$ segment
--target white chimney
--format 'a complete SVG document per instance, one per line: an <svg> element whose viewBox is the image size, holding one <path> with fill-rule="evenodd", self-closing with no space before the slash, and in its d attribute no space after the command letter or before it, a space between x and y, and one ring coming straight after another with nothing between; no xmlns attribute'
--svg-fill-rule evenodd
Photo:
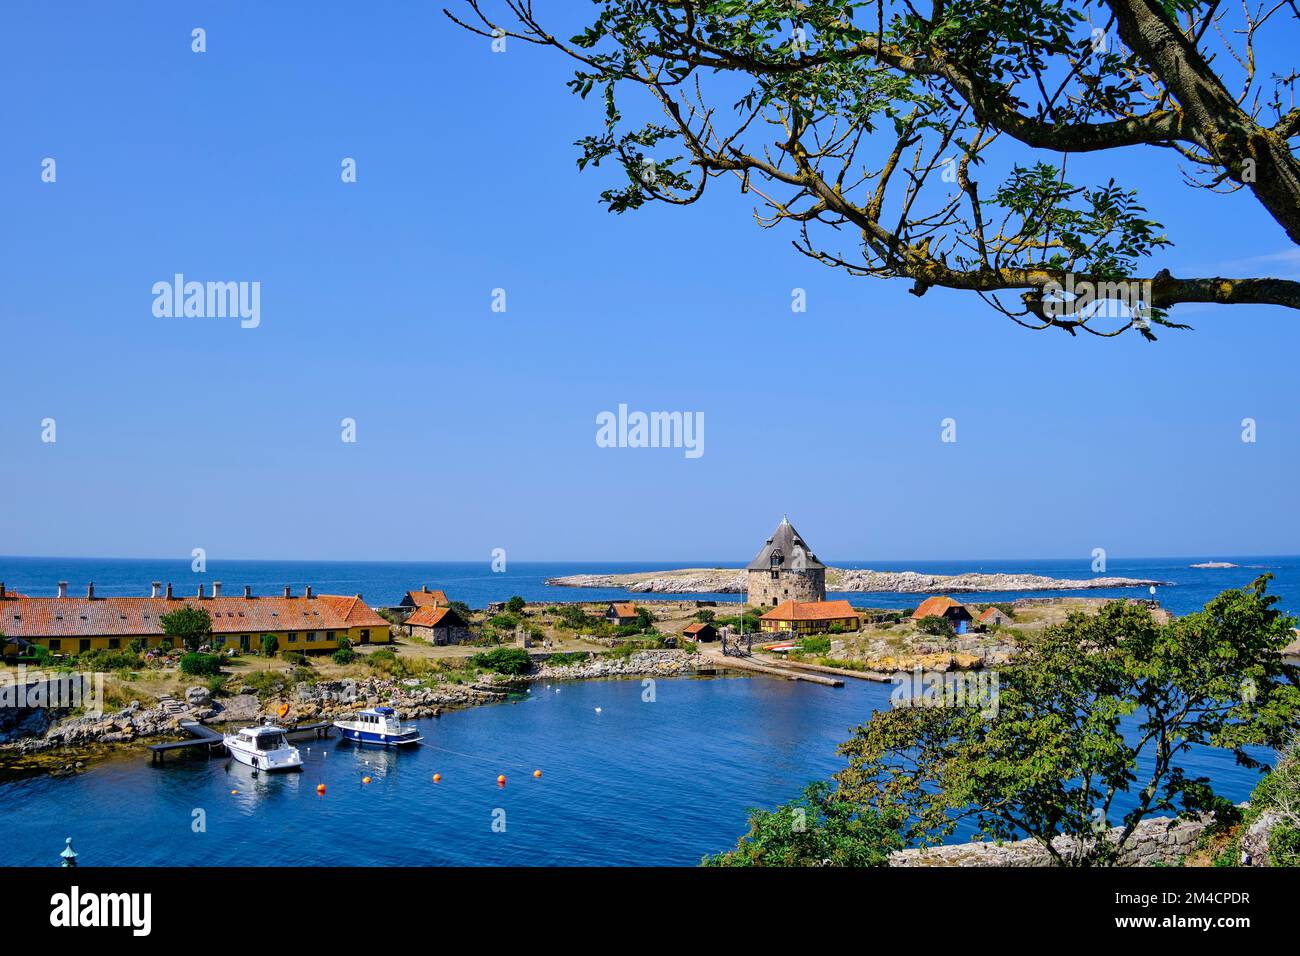
<svg viewBox="0 0 1300 956"><path fill-rule="evenodd" d="M219 581L214 581L212 585L212 598L219 598L221 595L221 591L222 583Z"/></svg>
<svg viewBox="0 0 1300 956"><path fill-rule="evenodd" d="M305 597L310 600L313 596L312 589L310 585L305 586Z"/></svg>
<svg viewBox="0 0 1300 956"><path fill-rule="evenodd" d="M151 598L159 598L161 593L161 582L156 581L151 583Z"/></svg>
<svg viewBox="0 0 1300 956"><path fill-rule="evenodd" d="M68 582L64 581L60 581L58 584L58 597L62 599L67 597Z"/></svg>
<svg viewBox="0 0 1300 956"><path fill-rule="evenodd" d="M204 586L201 582L198 586L197 596L200 600L204 598Z"/></svg>
<svg viewBox="0 0 1300 956"><path fill-rule="evenodd" d="M87 589L87 599L94 599L94 587L93 582L88 584Z"/></svg>
<svg viewBox="0 0 1300 956"><path fill-rule="evenodd" d="M283 590L283 595L285 598L289 598L292 596L291 591L291 586L285 586Z"/></svg>
<svg viewBox="0 0 1300 956"><path fill-rule="evenodd" d="M244 599L251 599L251 586L245 585L244 588Z"/></svg>
<svg viewBox="0 0 1300 956"><path fill-rule="evenodd" d="M165 594L166 600L173 600L173 589L172 585L169 581L166 586Z"/></svg>

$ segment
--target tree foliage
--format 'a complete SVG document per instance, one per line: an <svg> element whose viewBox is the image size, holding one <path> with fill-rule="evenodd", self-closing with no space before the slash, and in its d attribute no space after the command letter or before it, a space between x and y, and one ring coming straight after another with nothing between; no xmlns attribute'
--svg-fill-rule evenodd
<svg viewBox="0 0 1300 956"><path fill-rule="evenodd" d="M209 640L212 630L212 619L206 608L196 607L187 604L175 610L161 615L159 619L165 636L171 640L173 647L178 643L187 650L193 651Z"/></svg>
<svg viewBox="0 0 1300 956"><path fill-rule="evenodd" d="M1278 653L1291 639L1294 620L1277 612L1264 575L1246 589L1225 591L1196 613L1159 625L1143 606L1113 601L1092 617L1078 612L1025 643L1012 665L1000 670L996 716L991 719L973 707L908 707L879 712L840 748L850 765L838 776L842 795L863 806L909 816L905 838L923 844L941 841L964 819L972 820L985 838L1039 840L1058 862L1080 865L1112 862L1142 819L1154 814L1192 815L1232 809L1204 776L1192 776L1186 767L1191 747L1205 746L1231 749L1239 765L1262 767L1247 747L1281 745L1300 718L1300 692L1296 669ZM1076 838L1083 850L1065 858L1051 843L1058 835ZM1122 812L1115 803L1122 793L1132 797Z"/></svg>
<svg viewBox="0 0 1300 956"><path fill-rule="evenodd" d="M889 853L902 847L897 818L891 819L840 798L826 781L817 781L808 785L800 797L772 810L750 809L748 833L740 838L735 849L701 860L704 866L744 866L793 867L816 866L862 867L887 865Z"/></svg>
<svg viewBox="0 0 1300 956"><path fill-rule="evenodd" d="M1151 339L1155 325L1175 326L1168 309L1180 303L1265 303L1300 308L1300 282L1263 276L1178 278L1150 265L1172 241L1122 178L1125 168L1141 160L1194 188L1247 194L1293 242L1300 243L1300 109L1292 103L1297 72L1287 64L1300 14L1294 0L1263 0L1238 7L1213 0L934 0L925 6L894 0L595 0L596 16L574 33L540 23L529 0L501 0L511 19L499 23L478 0L467 0L468 13L451 19L482 36L508 37L564 52L576 65L569 89L582 98L597 94L603 107L600 129L578 140L580 169L611 164L619 171L600 199L616 214L654 203L689 205L700 199L709 183L724 176L753 198L760 226L793 225L799 252L855 275L911 279L917 296L934 287L972 291L1024 326L1117 336L1130 328ZM1093 183L1077 180L1070 158L1097 152L1113 154L1112 175Z"/></svg>

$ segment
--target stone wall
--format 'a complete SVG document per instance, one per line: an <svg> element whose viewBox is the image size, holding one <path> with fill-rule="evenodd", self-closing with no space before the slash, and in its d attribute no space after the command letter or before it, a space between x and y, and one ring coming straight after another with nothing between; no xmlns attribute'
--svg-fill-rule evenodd
<svg viewBox="0 0 1300 956"><path fill-rule="evenodd" d="M910 849L896 852L890 856L890 867L936 866L953 867L1030 867L1055 865L1052 857L1037 840L1024 840L1002 844L972 843L942 846L922 850ZM1166 817L1155 817L1139 823L1121 855L1119 866L1148 866L1160 863L1173 864L1193 849L1201 834L1209 824L1209 820L1176 820ZM1069 856L1075 844L1071 838L1057 837L1053 846L1064 856ZM1120 827L1110 830L1112 839L1119 839Z"/></svg>
<svg viewBox="0 0 1300 956"><path fill-rule="evenodd" d="M777 577L773 578L768 570L752 570L748 572L748 603L755 606L773 606L788 600L811 602L825 600L825 569L798 570L789 568L782 568L777 573Z"/></svg>

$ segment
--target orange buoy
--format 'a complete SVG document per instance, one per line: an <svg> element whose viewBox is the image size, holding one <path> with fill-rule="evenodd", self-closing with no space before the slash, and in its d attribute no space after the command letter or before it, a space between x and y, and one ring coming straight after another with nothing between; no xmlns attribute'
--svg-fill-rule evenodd
<svg viewBox="0 0 1300 956"><path fill-rule="evenodd" d="M316 792L320 795L324 795L326 791L326 787L323 783L319 783L316 788Z"/></svg>
<svg viewBox="0 0 1300 956"><path fill-rule="evenodd" d="M288 702L280 705L278 712L280 717L285 717L288 713L290 708Z"/></svg>
<svg viewBox="0 0 1300 956"><path fill-rule="evenodd" d="M533 776L536 778L540 778L542 775L542 771L539 769L533 771Z"/></svg>
<svg viewBox="0 0 1300 956"><path fill-rule="evenodd" d="M500 774L497 779L498 786L504 786L506 782L506 778L504 774Z"/></svg>
<svg viewBox="0 0 1300 956"><path fill-rule="evenodd" d="M232 790L230 791L231 795L237 795L238 793L238 791L236 790Z"/></svg>
<svg viewBox="0 0 1300 956"><path fill-rule="evenodd" d="M441 773L434 773L432 776L432 781L436 783L440 782L441 778Z"/></svg>
<svg viewBox="0 0 1300 956"><path fill-rule="evenodd" d="M371 781L371 776L365 776L361 779L363 784L369 784Z"/></svg>

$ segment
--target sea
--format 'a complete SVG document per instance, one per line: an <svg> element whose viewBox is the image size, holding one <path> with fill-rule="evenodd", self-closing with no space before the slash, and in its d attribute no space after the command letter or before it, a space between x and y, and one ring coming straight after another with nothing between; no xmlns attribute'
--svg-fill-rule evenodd
<svg viewBox="0 0 1300 956"><path fill-rule="evenodd" d="M425 742L412 752L387 752L330 739L303 741L305 769L294 775L259 775L223 757L173 756L156 766L139 750L125 750L66 776L0 774L0 865L56 866L68 836L86 866L323 865L695 865L703 855L729 849L746 830L748 807L772 807L844 766L836 747L887 702L893 686L852 679L840 688L739 676L536 684L516 699L419 721ZM394 605L405 591L426 584L477 607L518 594L532 601L628 597L624 591L551 588L544 580L557 575L710 566L728 562L656 564L514 564L495 574L487 563L372 563L215 561L199 576L184 562L0 557L0 582L27 595L53 594L57 580L68 580L73 594L93 580L97 594L147 594L151 580L171 581L181 594L218 579L235 594L247 583L259 594L310 584L320 593L362 593L374 606ZM1158 579L1157 600L1178 614L1195 610L1220 591L1271 572L1284 609L1300 614L1300 557L1227 557L1238 569L1191 569L1196 558L1112 560L1106 574ZM830 562L834 565L944 573L967 570L1025 572L1075 578L1091 575L1088 561ZM1235 802L1248 798L1259 777L1222 751L1198 749L1184 765ZM916 595L847 595L856 603L882 607L910 607ZM738 595L685 595L681 599L737 600ZM1016 597L1001 593L967 596L971 600ZM969 838L970 827L961 827L951 839Z"/></svg>
<svg viewBox="0 0 1300 956"><path fill-rule="evenodd" d="M449 597L479 609L517 594L530 601L601 601L625 598L742 601L741 594L636 594L620 588L572 588L547 585L547 579L569 575L742 566L735 559L674 562L583 563L579 562L508 562L503 571L494 571L491 562L368 562L290 561L212 559L197 573L189 559L115 559L0 556L0 584L29 596L54 596L59 581L68 581L70 595L85 595L88 583L102 596L148 596L153 580L173 584L176 595L195 595L201 583L210 594L213 581L222 581L224 595L240 594L247 584L255 594L279 595L289 585L297 595L309 584L316 593L361 594L372 607L396 606L406 591L425 586L445 590ZM1300 616L1300 556L1214 556L1212 560L1238 565L1233 568L1192 568L1207 557L1110 559L1102 572L1093 570L1091 557L1077 559L933 561L875 561L822 559L832 567L953 575L965 572L1034 574L1072 580L1100 577L1130 577L1164 582L1152 596L1146 587L1071 591L1024 591L961 593L960 598L972 602L1075 595L1154 598L1175 614L1197 610L1223 589L1246 586L1261 574L1274 574L1269 590L1279 596L1281 608ZM924 595L889 592L831 594L859 605L883 608L914 607Z"/></svg>

